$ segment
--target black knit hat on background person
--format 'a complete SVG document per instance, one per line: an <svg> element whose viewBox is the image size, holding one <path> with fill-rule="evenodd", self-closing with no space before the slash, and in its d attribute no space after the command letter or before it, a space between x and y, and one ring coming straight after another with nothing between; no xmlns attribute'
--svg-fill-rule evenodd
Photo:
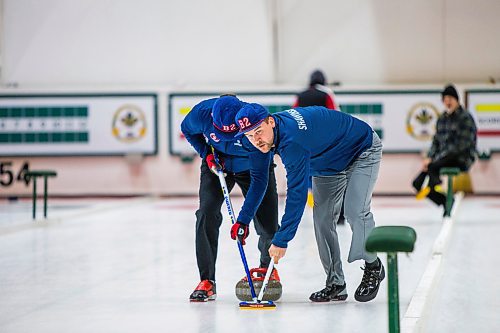
<svg viewBox="0 0 500 333"><path fill-rule="evenodd" d="M311 73L310 80L310 86L317 85L315 84L325 85L326 79L322 71L318 70L315 70L315 71Z"/></svg>
<svg viewBox="0 0 500 333"><path fill-rule="evenodd" d="M457 91L454 86L450 84L451 85L447 85L443 91L441 92L442 98L443 100L445 96L449 96L453 97L458 101L459 101L459 97Z"/></svg>

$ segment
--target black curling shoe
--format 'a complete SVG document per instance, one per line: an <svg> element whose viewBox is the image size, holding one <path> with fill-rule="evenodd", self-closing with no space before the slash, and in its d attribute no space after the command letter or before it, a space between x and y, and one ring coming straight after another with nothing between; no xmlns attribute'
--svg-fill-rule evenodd
<svg viewBox="0 0 500 333"><path fill-rule="evenodd" d="M309 298L312 302L318 302L341 301L345 301L348 295L346 288L346 284L342 285L336 285L328 286L323 289L312 294Z"/></svg>
<svg viewBox="0 0 500 333"><path fill-rule="evenodd" d="M373 300L377 295L379 289L380 283L385 277L385 271L383 266L379 258L377 258L378 266L374 267L369 267L365 265L365 268L361 268L364 272L362 280L355 293L355 299L360 302L367 302Z"/></svg>

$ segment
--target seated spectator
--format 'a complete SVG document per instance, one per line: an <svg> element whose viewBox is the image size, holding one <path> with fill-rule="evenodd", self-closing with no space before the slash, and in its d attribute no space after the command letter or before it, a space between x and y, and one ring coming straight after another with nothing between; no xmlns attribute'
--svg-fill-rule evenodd
<svg viewBox="0 0 500 333"><path fill-rule="evenodd" d="M426 197L439 206L445 207L446 198L441 188L440 169L444 167L457 167L463 171L467 171L473 163L475 159L476 153L477 129L473 118L469 112L460 105L458 93L453 85L447 85L441 94L445 110L439 117L436 126L436 132L433 138L432 145L428 153L428 157L424 159L421 172L413 181L413 186L417 192L417 199L422 199Z"/></svg>

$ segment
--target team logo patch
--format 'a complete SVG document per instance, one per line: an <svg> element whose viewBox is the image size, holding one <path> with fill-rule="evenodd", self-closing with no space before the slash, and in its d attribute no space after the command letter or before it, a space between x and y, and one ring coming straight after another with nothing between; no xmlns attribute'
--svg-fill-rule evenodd
<svg viewBox="0 0 500 333"><path fill-rule="evenodd" d="M143 138L147 131L147 126L144 112L136 105L128 104L120 107L114 114L112 122L112 133L114 137L123 142L135 142Z"/></svg>
<svg viewBox="0 0 500 333"><path fill-rule="evenodd" d="M434 136L436 128L436 123L439 116L439 112L437 108L432 104L428 103L418 103L412 107L408 113L406 121L406 129L408 134L414 138L420 141L426 141L430 140Z"/></svg>
<svg viewBox="0 0 500 333"><path fill-rule="evenodd" d="M218 142L220 141L215 134L216 133L210 133L210 137L213 141Z"/></svg>

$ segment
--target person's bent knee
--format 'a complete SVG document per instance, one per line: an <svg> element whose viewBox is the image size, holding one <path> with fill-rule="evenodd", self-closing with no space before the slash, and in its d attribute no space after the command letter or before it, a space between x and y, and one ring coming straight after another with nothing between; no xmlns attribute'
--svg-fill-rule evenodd
<svg viewBox="0 0 500 333"><path fill-rule="evenodd" d="M200 202L200 205L198 211L202 213L203 214L209 214L213 215L218 213L220 214L221 207L221 203L216 202L212 200L207 200L209 201L204 201Z"/></svg>
<svg viewBox="0 0 500 333"><path fill-rule="evenodd" d="M412 183L413 188L418 191L420 189L422 184L421 183L417 177Z"/></svg>
<svg viewBox="0 0 500 333"><path fill-rule="evenodd" d="M200 209L196 211L195 215L197 219L197 224L203 223L204 224L213 224L220 225L222 222L222 214L218 211L205 211L201 209Z"/></svg>
<svg viewBox="0 0 500 333"><path fill-rule="evenodd" d="M255 219L254 217L254 225L257 235L261 235L266 234L273 235L277 232L279 228L278 219L260 219L256 217ZM262 221L266 221L263 224Z"/></svg>
<svg viewBox="0 0 500 333"><path fill-rule="evenodd" d="M274 236L274 234L264 233L260 233L262 234L258 234L260 239L265 240L272 240Z"/></svg>
<svg viewBox="0 0 500 333"><path fill-rule="evenodd" d="M433 163L430 163L427 168L428 172L431 173L439 173L439 171L441 167L440 167L437 165Z"/></svg>
<svg viewBox="0 0 500 333"><path fill-rule="evenodd" d="M370 216L372 213L369 211L361 211L357 210L349 209L346 208L344 212L344 216L346 220L350 222L350 221L363 220Z"/></svg>

